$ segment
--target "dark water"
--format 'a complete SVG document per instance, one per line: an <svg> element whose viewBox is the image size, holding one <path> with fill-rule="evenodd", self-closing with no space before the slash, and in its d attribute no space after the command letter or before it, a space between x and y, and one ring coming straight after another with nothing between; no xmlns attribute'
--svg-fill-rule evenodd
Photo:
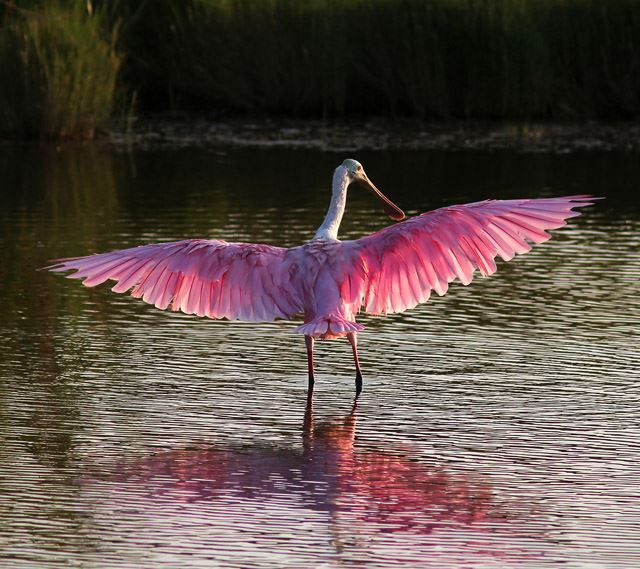
<svg viewBox="0 0 640 569"><path fill-rule="evenodd" d="M640 159L632 153L518 154L514 153L370 152L359 155L372 179L409 213L487 197L533 197L587 192L608 197L531 253L501 266L495 276L465 287L453 284L449 293L403 315L360 319L368 327L360 342L366 389L355 407L350 348L345 340L318 345L315 409L305 412L306 363L303 338L290 333L292 323L253 324L218 322L158 310L100 287L93 289L35 269L50 258L85 254L152 241L201 236L292 245L310 238L323 217L332 170L345 155L285 150L154 150L132 152L95 147L49 151L0 146L0 272L3 300L0 340L0 567L5 568L309 567L394 566L447 568L640 567L640 384L638 375L640 302ZM387 223L366 192L351 191L342 236L356 237Z"/></svg>

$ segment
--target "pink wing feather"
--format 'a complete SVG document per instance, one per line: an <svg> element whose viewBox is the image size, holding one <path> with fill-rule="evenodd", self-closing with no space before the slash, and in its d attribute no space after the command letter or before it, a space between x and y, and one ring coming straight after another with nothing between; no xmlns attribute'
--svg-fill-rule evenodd
<svg viewBox="0 0 640 569"><path fill-rule="evenodd" d="M507 261L517 254L528 252L531 248L530 243L541 243L552 237L545 231L566 225L565 219L580 215L571 208L592 205L593 196L570 196L559 198L511 200L491 200L442 208L409 219L352 242L351 246L358 251L367 273L362 290L362 305L367 312L374 314L400 312L427 301L432 290L441 296L447 292L449 282L457 278L465 285L470 283L477 268L484 277L496 272L495 256Z"/></svg>
<svg viewBox="0 0 640 569"><path fill-rule="evenodd" d="M295 273L294 260L288 256L286 249L264 245L225 242L216 240L195 239L175 242L153 244L84 257L57 260L49 269L56 272L76 270L68 277L82 279L85 286L94 286L109 280L117 281L112 291L122 293L134 287L131 295L164 310L171 304L172 309L200 316L257 321L270 321L276 318L289 318L302 311L301 302L291 281Z"/></svg>

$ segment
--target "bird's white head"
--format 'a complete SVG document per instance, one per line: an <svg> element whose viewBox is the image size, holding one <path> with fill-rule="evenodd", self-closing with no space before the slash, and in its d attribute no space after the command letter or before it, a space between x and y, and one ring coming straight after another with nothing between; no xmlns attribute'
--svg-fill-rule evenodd
<svg viewBox="0 0 640 569"><path fill-rule="evenodd" d="M345 159L342 165L347 171L351 178L355 178L359 173L364 171L362 165L358 161L348 158L350 159Z"/></svg>
<svg viewBox="0 0 640 569"><path fill-rule="evenodd" d="M377 188L369 179L360 163L353 159L347 159L337 168L344 170L349 180L349 184L354 183L358 183L371 191L379 200L382 204L385 211L391 218L397 221L402 221L405 217L404 212L392 202L381 192Z"/></svg>
<svg viewBox="0 0 640 569"><path fill-rule="evenodd" d="M362 166L357 160L347 159L337 167L334 173L332 188L332 196L330 205L322 225L317 229L314 239L336 240L339 228L346 205L347 190L351 183L356 182L366 187L379 199L386 213L394 220L400 221L405 218L404 212L379 191L366 175Z"/></svg>

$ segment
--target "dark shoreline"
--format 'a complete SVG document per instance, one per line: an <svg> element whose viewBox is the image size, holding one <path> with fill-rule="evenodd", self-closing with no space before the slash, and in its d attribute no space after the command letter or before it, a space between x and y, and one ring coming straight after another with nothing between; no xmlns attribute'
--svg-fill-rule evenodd
<svg viewBox="0 0 640 569"><path fill-rule="evenodd" d="M593 122L581 123L416 123L412 121L371 120L328 123L310 120L271 119L247 120L166 119L141 118L132 122L129 128L114 128L99 142L119 146L134 146L139 148L180 147L222 148L226 147L312 149L329 151L392 150L512 150L522 152L540 152L567 153L578 151L640 151L640 122L612 123Z"/></svg>

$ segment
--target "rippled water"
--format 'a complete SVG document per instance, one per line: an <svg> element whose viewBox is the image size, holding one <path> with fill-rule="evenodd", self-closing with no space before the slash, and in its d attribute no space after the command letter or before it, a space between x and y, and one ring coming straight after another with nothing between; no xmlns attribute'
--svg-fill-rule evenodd
<svg viewBox="0 0 640 569"><path fill-rule="evenodd" d="M592 193L608 197L531 253L501 266L495 276L464 287L454 284L449 293L403 315L361 320L368 328L359 341L366 389L355 407L351 353L346 340L320 343L316 352L317 373L314 409L305 409L306 367L304 343L289 323L255 324L216 322L158 310L100 287L92 289L35 269L51 257L79 255L151 241L203 236L293 245L309 238L323 217L332 170L344 155L299 150L178 150L118 151L97 147L49 151L0 146L0 275L4 295L0 339L0 562L2 568L131 568L407 566L446 568L640 567L640 386L638 380L640 300L640 160L632 153L519 154L515 153L370 152L359 155L372 179L409 213L487 197L516 197ZM352 190L342 236L359 236L387 224L368 194Z"/></svg>

